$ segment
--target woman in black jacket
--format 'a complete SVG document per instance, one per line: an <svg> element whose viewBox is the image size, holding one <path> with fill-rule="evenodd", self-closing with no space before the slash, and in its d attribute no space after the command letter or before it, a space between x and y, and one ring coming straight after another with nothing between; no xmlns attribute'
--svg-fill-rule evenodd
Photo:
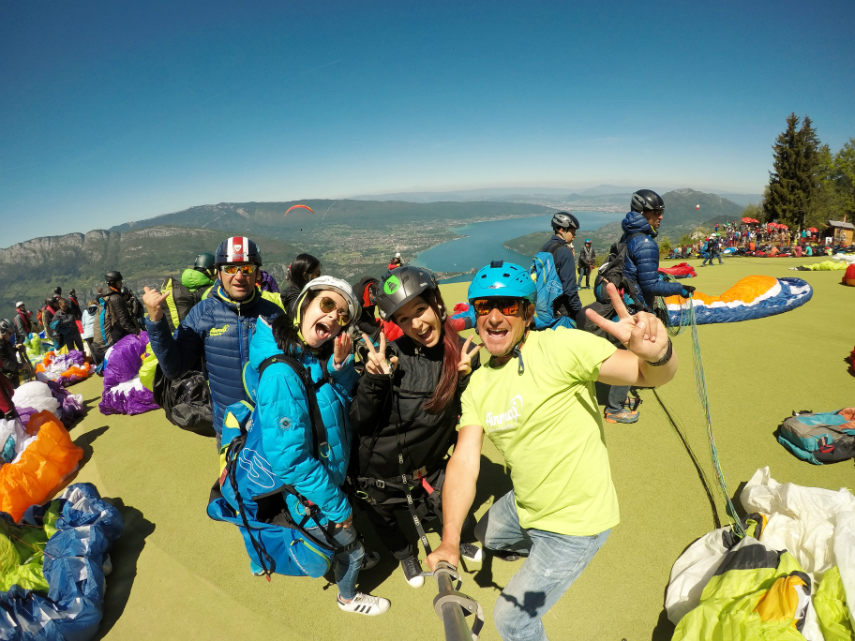
<svg viewBox="0 0 855 641"><path fill-rule="evenodd" d="M413 524L423 544L427 546L421 522L441 517L440 493L449 450L456 439L456 426L460 410L460 398L473 367L477 367L477 347L471 348L471 338L464 341L452 327L434 275L421 268L403 265L387 275L374 291L374 299L382 319L394 321L405 334L387 346L381 333L378 349L364 336L369 355L351 409L351 418L359 438L356 466L357 494L383 543L400 563L407 581L414 588L425 583L415 543L399 525L398 516ZM481 550L471 543L461 544L462 555L471 560L481 560Z"/></svg>

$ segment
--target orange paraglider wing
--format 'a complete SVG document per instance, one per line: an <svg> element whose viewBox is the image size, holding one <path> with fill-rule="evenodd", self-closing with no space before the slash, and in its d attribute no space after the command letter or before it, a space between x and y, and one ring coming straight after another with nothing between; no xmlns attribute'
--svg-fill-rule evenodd
<svg viewBox="0 0 855 641"><path fill-rule="evenodd" d="M287 216L290 211L297 209L302 209L306 210L311 213L314 213L313 209L307 205L303 204L295 204L290 207L285 211L284 215Z"/></svg>

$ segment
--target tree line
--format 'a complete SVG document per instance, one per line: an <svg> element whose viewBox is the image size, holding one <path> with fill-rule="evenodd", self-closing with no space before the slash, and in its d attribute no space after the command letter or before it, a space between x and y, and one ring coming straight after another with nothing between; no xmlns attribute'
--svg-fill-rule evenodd
<svg viewBox="0 0 855 641"><path fill-rule="evenodd" d="M799 118L794 112L786 119L787 127L777 138L773 148L774 161L768 184L765 189L762 205L749 205L742 214L766 222L774 221L788 224L792 230L811 226L822 227L827 220L851 220L855 212L855 138L851 138L834 154L828 145L821 143L809 117Z"/></svg>

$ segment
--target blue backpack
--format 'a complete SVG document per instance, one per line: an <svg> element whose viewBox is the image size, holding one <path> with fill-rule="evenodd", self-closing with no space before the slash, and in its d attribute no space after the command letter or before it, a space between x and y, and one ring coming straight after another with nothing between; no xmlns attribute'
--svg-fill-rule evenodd
<svg viewBox="0 0 855 641"><path fill-rule="evenodd" d="M259 451L246 447L247 435L256 416L254 406L245 400L231 405L225 411L220 461L221 474L211 491L207 512L212 519L229 522L239 527L252 564L268 577L273 573L295 576L322 577L329 571L332 557L339 546L328 536L320 538L309 533L307 528L321 528L318 507L303 497L290 485L278 485L268 462ZM315 393L315 385L302 365L286 354L277 354L264 360L259 367L259 383L266 368L274 362L282 362L290 366L299 377L305 388L313 430L313 444L316 457L320 458L328 444ZM302 505L304 516L299 522L294 519L286 504L286 494L291 495Z"/></svg>
<svg viewBox="0 0 855 641"><path fill-rule="evenodd" d="M563 296L563 285L558 274L554 258L554 252L561 244L556 243L547 251L540 251L533 258L530 272L535 283L536 291L535 313L533 327L536 331L563 326L575 328L575 321L569 317L556 313L556 301Z"/></svg>
<svg viewBox="0 0 855 641"><path fill-rule="evenodd" d="M835 412L814 413L805 411L797 412L782 422L775 435L779 443L799 458L817 465L836 462L855 457L855 408L845 408Z"/></svg>

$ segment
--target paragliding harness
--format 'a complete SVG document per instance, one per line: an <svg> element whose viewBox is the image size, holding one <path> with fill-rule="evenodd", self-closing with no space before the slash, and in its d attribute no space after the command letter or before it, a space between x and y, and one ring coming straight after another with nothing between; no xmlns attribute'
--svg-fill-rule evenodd
<svg viewBox="0 0 855 641"><path fill-rule="evenodd" d="M855 457L855 408L845 408L838 411L817 413L804 410L797 412L782 422L775 433L779 443L799 458L816 465L836 462Z"/></svg>
<svg viewBox="0 0 855 641"><path fill-rule="evenodd" d="M537 330L547 329L559 326L576 327L569 308L567 295L563 292L563 285L560 279L555 262L555 252L563 243L559 240L555 240L546 246L533 257L530 271L536 287L536 302L533 328Z"/></svg>
<svg viewBox="0 0 855 641"><path fill-rule="evenodd" d="M628 242L633 238L640 235L645 235L644 232L637 232L632 234L625 240L613 243L606 259L598 269L594 285L594 292L597 302L610 305L610 300L606 290L606 283L613 283L631 311L630 304L637 310L643 308L643 301L636 301L632 297L636 295L633 287L634 283L624 274L625 264L628 253Z"/></svg>
<svg viewBox="0 0 855 641"><path fill-rule="evenodd" d="M342 548L333 539L329 530L334 524L322 527L320 509L289 485L282 485L271 489L270 484L262 485L259 481L275 479L267 461L256 451L243 448L255 417L255 408L250 402L242 401L229 406L225 413L221 454L221 475L212 488L207 513L212 519L230 522L238 526L251 559L269 580L272 572L286 575L321 577L328 572L333 554ZM260 364L258 382L268 366L275 362L286 363L298 375L305 389L311 423L314 456L320 460L329 447L315 391L315 385L302 365L293 358L281 353L267 358ZM286 494L294 496L302 507L304 516L298 523L292 516L286 502ZM320 538L307 531L311 527L318 527L324 536ZM251 490L250 496L243 496L238 487Z"/></svg>

